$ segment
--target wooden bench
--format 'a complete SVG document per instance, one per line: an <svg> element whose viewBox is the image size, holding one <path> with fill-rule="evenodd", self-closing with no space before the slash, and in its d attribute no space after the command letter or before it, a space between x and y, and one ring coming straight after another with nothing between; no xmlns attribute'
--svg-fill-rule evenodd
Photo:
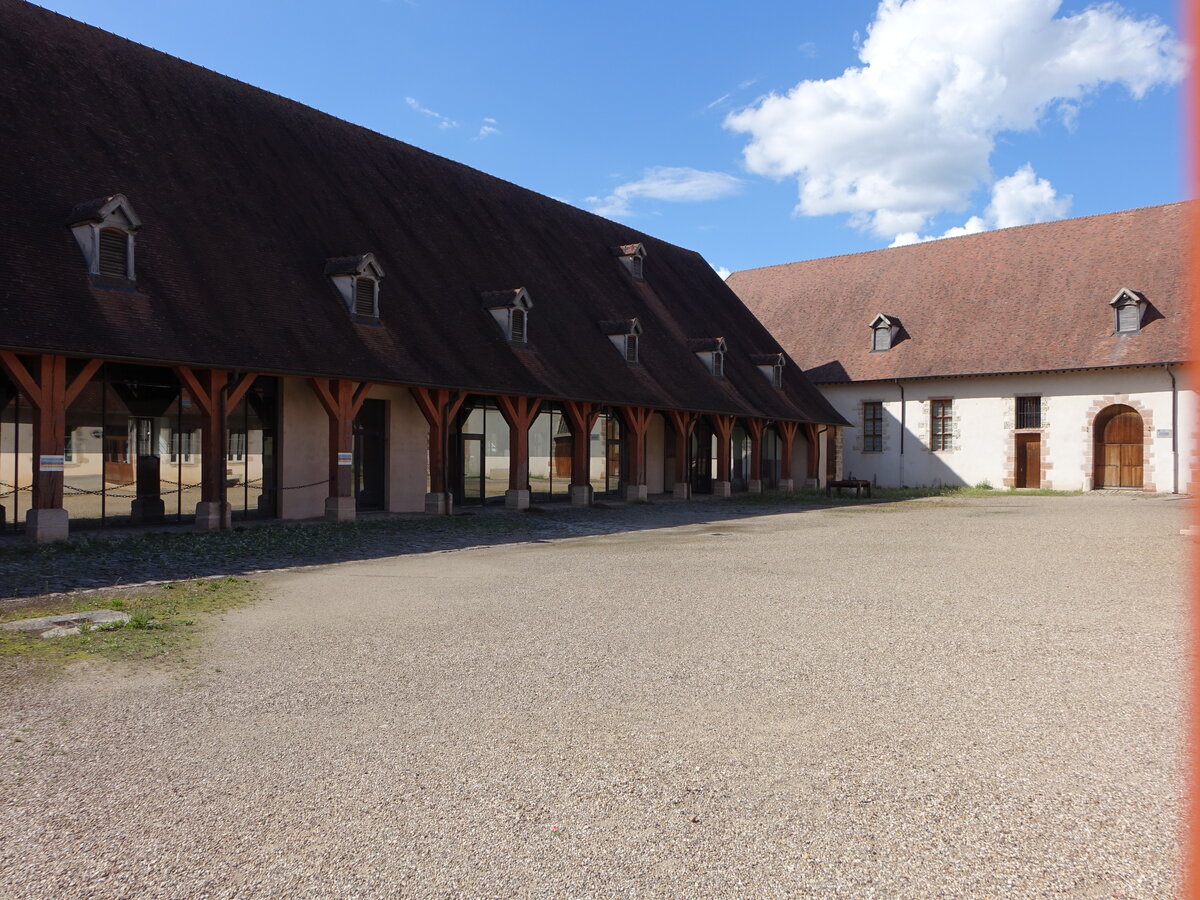
<svg viewBox="0 0 1200 900"><path fill-rule="evenodd" d="M871 492L872 486L870 480L856 479L844 479L827 481L826 492L827 497L832 496L832 491L837 488L838 496L841 496L842 489L854 489L856 493L856 497L861 497L864 489L868 498L872 496Z"/></svg>

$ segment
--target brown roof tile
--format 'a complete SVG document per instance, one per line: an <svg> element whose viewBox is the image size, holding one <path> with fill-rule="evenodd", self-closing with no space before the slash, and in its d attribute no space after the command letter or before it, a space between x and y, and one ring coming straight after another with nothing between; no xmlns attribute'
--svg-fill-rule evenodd
<svg viewBox="0 0 1200 900"><path fill-rule="evenodd" d="M745 354L779 346L699 255L341 120L17 0L0 0L0 289L0 346L12 349L307 374L823 422L842 421L797 367L789 367L782 391L766 384ZM64 223L74 206L119 190L139 212L136 290L109 291L89 279L80 251ZM370 249L389 278L380 286L378 323L356 323L324 274L325 262L350 248ZM527 346L514 351L479 301L483 292L524 284L535 301ZM726 336L734 347L723 380L710 377L684 342L694 327ZM641 366L627 366L596 327L597 321L634 316L642 323ZM655 262L644 283L631 280L611 248L643 243Z"/></svg>
<svg viewBox="0 0 1200 900"><path fill-rule="evenodd" d="M909 246L736 272L727 281L816 383L934 376L1039 371L1186 361L1186 255L1189 203L1174 204L1007 229ZM1114 312L1109 302L1123 287L1143 293L1150 303L1139 332L1114 335ZM872 352L869 326L883 308L903 325L902 339L886 352Z"/></svg>

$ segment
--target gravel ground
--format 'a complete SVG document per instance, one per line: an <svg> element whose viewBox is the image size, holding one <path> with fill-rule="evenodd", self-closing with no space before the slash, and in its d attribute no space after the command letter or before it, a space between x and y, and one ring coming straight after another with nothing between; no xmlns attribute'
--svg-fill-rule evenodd
<svg viewBox="0 0 1200 900"><path fill-rule="evenodd" d="M1178 882L1185 640L1183 503L1165 498L1076 496L932 501L788 512L638 531L371 559L263 577L266 602L225 615L194 672L88 666L52 683L19 680L8 686L0 726L0 893L11 898L138 897L821 897L1173 897ZM659 512L632 508L618 514L644 529Z"/></svg>

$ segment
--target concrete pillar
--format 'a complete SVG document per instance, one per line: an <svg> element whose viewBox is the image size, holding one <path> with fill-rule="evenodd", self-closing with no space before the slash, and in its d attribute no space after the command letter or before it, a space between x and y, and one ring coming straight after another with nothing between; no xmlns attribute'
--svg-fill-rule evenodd
<svg viewBox="0 0 1200 900"><path fill-rule="evenodd" d="M676 481L673 488L673 495L676 499L687 500L691 498L691 485L683 481Z"/></svg>
<svg viewBox="0 0 1200 900"><path fill-rule="evenodd" d="M325 518L330 521L339 522L354 521L356 517L356 501L354 497L338 496L328 496L325 501Z"/></svg>
<svg viewBox="0 0 1200 900"><path fill-rule="evenodd" d="M26 539L33 542L44 542L66 540L69 536L69 519L68 512L63 508L40 509L34 508L27 511L25 535Z"/></svg>
<svg viewBox="0 0 1200 900"><path fill-rule="evenodd" d="M794 490L794 480L791 478L781 478L779 484L779 490L785 492L790 492Z"/></svg>
<svg viewBox="0 0 1200 900"><path fill-rule="evenodd" d="M713 481L713 495L720 497L728 497L732 495L731 482L729 481L726 480L722 481Z"/></svg>
<svg viewBox="0 0 1200 900"><path fill-rule="evenodd" d="M448 515L452 513L453 501L452 495L445 493L427 493L425 496L425 513L435 515Z"/></svg>
<svg viewBox="0 0 1200 900"><path fill-rule="evenodd" d="M571 505L576 506L590 506L592 503L593 490L590 484L581 485L571 484L569 487L569 496Z"/></svg>
<svg viewBox="0 0 1200 900"><path fill-rule="evenodd" d="M509 488L505 493L505 506L510 509L523 510L530 508L531 498L531 493L529 490Z"/></svg>
<svg viewBox="0 0 1200 900"><path fill-rule="evenodd" d="M628 502L643 503L648 502L648 486L645 484L629 484L625 486L625 498Z"/></svg>
<svg viewBox="0 0 1200 900"><path fill-rule="evenodd" d="M763 491L763 484L761 479L752 479L754 478L748 480L748 492L754 494L761 494Z"/></svg>
<svg viewBox="0 0 1200 900"><path fill-rule="evenodd" d="M226 529L231 526L231 506L228 502L212 501L203 501L197 502L194 528L198 531L204 531Z"/></svg>

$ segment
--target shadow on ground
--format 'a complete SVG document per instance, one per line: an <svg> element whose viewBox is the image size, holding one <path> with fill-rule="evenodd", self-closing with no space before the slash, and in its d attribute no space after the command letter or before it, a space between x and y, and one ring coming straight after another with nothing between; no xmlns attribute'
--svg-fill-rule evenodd
<svg viewBox="0 0 1200 900"><path fill-rule="evenodd" d="M550 503L523 513L490 507L448 516L370 514L353 523L271 523L242 526L223 532L195 533L184 527L151 531L117 531L84 533L67 542L36 546L13 539L0 544L0 599L10 600L66 591L96 589L155 581L171 581L429 552L657 529L759 516L858 505L854 499L824 501L820 498L758 497L733 499L665 500L643 504L599 504L588 509ZM861 503L895 502L885 499Z"/></svg>

